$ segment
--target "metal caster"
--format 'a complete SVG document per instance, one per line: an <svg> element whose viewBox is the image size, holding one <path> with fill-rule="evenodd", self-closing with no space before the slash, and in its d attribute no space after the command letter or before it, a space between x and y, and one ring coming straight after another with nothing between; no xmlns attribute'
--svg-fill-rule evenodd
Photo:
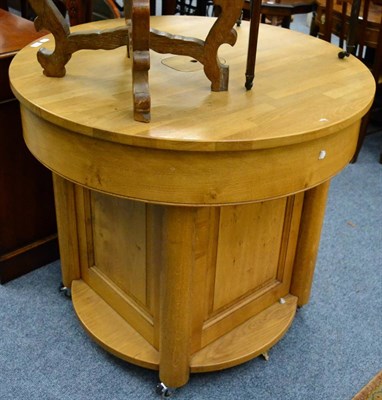
<svg viewBox="0 0 382 400"><path fill-rule="evenodd" d="M71 298L71 289L63 285L63 283L61 283L59 288L59 292L63 294L65 297L70 298Z"/></svg>
<svg viewBox="0 0 382 400"><path fill-rule="evenodd" d="M338 53L338 57L341 59L345 59L343 58L348 57L350 56L350 53L346 51L342 51Z"/></svg>
<svg viewBox="0 0 382 400"><path fill-rule="evenodd" d="M262 354L262 355L265 361L269 361L269 352L267 351L263 353Z"/></svg>
<svg viewBox="0 0 382 400"><path fill-rule="evenodd" d="M157 384L156 389L156 393L160 395L162 399L171 397L175 391L175 389L168 388L163 382L161 382Z"/></svg>

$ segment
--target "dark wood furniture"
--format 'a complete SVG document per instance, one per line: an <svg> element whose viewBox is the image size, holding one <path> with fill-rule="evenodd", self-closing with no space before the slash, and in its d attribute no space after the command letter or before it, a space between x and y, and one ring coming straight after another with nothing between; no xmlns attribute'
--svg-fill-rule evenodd
<svg viewBox="0 0 382 400"><path fill-rule="evenodd" d="M181 15L190 15L205 16L208 14L207 11L208 9L213 7L213 0L197 0L195 3L191 0L162 0L162 15L172 15L178 13Z"/></svg>
<svg viewBox="0 0 382 400"><path fill-rule="evenodd" d="M123 10L112 0L64 0L69 19L70 26L73 26L84 23L101 20L119 18L123 17ZM150 0L150 13L154 16L156 8L156 0Z"/></svg>
<svg viewBox="0 0 382 400"><path fill-rule="evenodd" d="M11 14L0 8L0 121L1 125L0 138L0 283L4 283L12 279L59 258L56 229L53 193L50 171L43 167L29 152L23 141L19 107L19 103L14 97L11 91L8 78L8 68L15 54L30 42L39 37L41 33L36 33L32 22Z"/></svg>
<svg viewBox="0 0 382 400"><path fill-rule="evenodd" d="M7 11L11 10L11 9L16 11L24 18L32 21L35 17L35 15L29 4L28 0L0 0L0 8L1 8ZM56 6L63 16L66 16L66 6L65 1L69 4L69 3L73 3L77 1L77 0L52 0ZM92 0L80 0L86 2Z"/></svg>
<svg viewBox="0 0 382 400"><path fill-rule="evenodd" d="M268 19L272 25L280 25L285 28L289 29L292 20L292 16L296 14L307 14L315 10L316 4L316 0L282 0L270 1L264 0L261 4L261 22L265 23ZM244 0L243 13L244 19L249 19L249 17L252 0Z"/></svg>
<svg viewBox="0 0 382 400"><path fill-rule="evenodd" d="M347 0L342 0L343 10L343 21L342 26L346 28L347 9L350 8L350 16L348 24L346 45L346 49L338 54L340 58L353 54L366 64L368 65L374 77L376 83L377 93L381 90L382 54L382 2L379 0L359 0L351 2ZM375 101L373 107L365 116L362 121L358 143L353 162L355 162L361 149L368 130L369 121L377 119L381 122L381 106ZM370 26L370 21L375 25L372 29Z"/></svg>
<svg viewBox="0 0 382 400"><path fill-rule="evenodd" d="M373 66L373 74L376 80L378 76L378 83L380 83L380 77L382 74L382 16L381 19L381 23L380 23L378 36L376 49L375 58ZM374 0L373 2L377 5L382 6L382 0Z"/></svg>
<svg viewBox="0 0 382 400"><path fill-rule="evenodd" d="M93 0L67 0L65 3L69 18L70 24L72 26L91 21L92 20L93 4Z"/></svg>
<svg viewBox="0 0 382 400"><path fill-rule="evenodd" d="M106 19L110 19L123 17L123 10L121 10L113 0L61 0L64 2L68 15L71 27L83 23ZM156 0L150 0L150 11L153 16L155 14L156 4Z"/></svg>
<svg viewBox="0 0 382 400"><path fill-rule="evenodd" d="M381 21L381 5L377 1L363 0L354 3L347 0L338 1L334 0L318 0L317 5L317 11L314 22L316 24L318 36L330 42L332 33L340 38L340 46L348 36L352 9L356 14L356 22L358 19L358 24L355 28L358 32L355 38L358 42L362 42L362 46L375 48L377 44L379 28Z"/></svg>
<svg viewBox="0 0 382 400"><path fill-rule="evenodd" d="M355 1L345 0L338 1L332 0L319 0L316 15L313 22L317 35L325 40L330 41L333 34L339 37L339 45L345 49L339 53L339 57L343 58L352 54L368 65L374 77L378 89L381 90L382 48L382 4L381 0L359 0ZM368 113L364 117L361 124L358 144L352 162L356 161L365 137L368 132L369 119L380 119L381 107L376 102Z"/></svg>

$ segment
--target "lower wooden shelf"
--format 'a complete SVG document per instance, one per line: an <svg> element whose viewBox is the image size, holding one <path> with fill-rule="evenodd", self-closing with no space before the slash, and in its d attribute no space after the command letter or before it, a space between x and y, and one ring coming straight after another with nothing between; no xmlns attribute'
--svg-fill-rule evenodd
<svg viewBox="0 0 382 400"><path fill-rule="evenodd" d="M256 357L262 354L276 344L287 331L293 320L297 306L297 297L289 295L284 298L285 303L275 303L267 309L248 320L220 338L211 343L193 355L191 359L191 372L204 372L220 370L240 364Z"/></svg>
<svg viewBox="0 0 382 400"><path fill-rule="evenodd" d="M73 280L71 289L73 305L76 313L80 321L84 328L95 341L109 352L122 359L140 366L155 370L159 368L159 352L138 333L111 307L93 290L83 280Z"/></svg>
<svg viewBox="0 0 382 400"><path fill-rule="evenodd" d="M192 355L190 363L191 372L205 372L219 370L234 366L247 361L263 353L275 344L286 332L293 320L297 305L297 297L289 295L284 298L285 302L279 302L260 313ZM72 284L72 300L75 311L81 323L90 336L100 345L115 356L137 365L155 370L159 369L159 352L137 332L92 289L83 280L74 280Z"/></svg>

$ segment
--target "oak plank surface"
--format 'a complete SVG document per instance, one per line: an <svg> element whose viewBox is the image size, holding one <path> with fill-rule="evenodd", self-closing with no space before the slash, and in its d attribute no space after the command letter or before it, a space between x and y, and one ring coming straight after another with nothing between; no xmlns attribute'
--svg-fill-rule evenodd
<svg viewBox="0 0 382 400"><path fill-rule="evenodd" d="M152 120L150 124L132 123L133 105L129 96L131 85L131 61L125 57L125 48L108 51L82 51L73 55L65 79L50 79L44 76L34 55L36 48L27 47L17 56L17 61L11 68L12 83L17 97L30 108L38 111L43 118L85 135L122 143L157 148L211 151L254 149L301 142L330 134L337 124L349 125L359 118L369 107L373 90L370 76L359 61L352 58L346 61L336 59L338 49L332 45L296 32L283 30L282 33L269 26L260 26L255 86L253 91L245 92L243 77L245 68L248 31L248 25L245 21L238 30L238 40L234 47L223 45L218 55L230 65L230 87L228 92L217 93L209 91L209 83L202 70L190 73L181 73L161 63L167 56L151 52L150 87L152 102ZM213 22L213 17L151 17L151 27L202 38L207 34ZM104 29L124 24L124 20L111 20L93 23L91 28ZM195 109L200 125L195 131ZM279 125L280 117L284 119L285 124ZM33 96L33 105L27 100ZM101 112L106 118L98 118Z"/></svg>

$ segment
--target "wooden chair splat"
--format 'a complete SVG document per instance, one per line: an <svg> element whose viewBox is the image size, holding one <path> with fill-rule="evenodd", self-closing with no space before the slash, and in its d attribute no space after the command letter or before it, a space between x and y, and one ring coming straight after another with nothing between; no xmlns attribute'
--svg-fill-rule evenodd
<svg viewBox="0 0 382 400"><path fill-rule="evenodd" d="M149 42L150 34L150 6L147 0L133 0L125 2L125 11L126 19L129 35L129 53L133 63L132 73L133 89L134 119L143 122L150 122L150 110L151 102L149 88L148 72L150 68Z"/></svg>

